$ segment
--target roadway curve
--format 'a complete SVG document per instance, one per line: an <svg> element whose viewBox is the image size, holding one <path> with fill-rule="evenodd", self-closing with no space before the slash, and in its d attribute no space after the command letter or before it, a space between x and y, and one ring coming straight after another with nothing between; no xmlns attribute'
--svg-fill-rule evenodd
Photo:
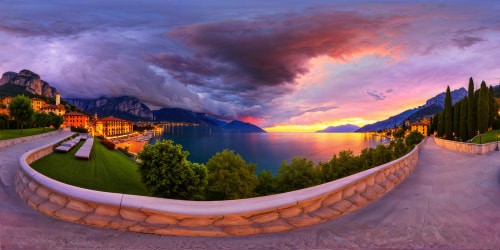
<svg viewBox="0 0 500 250"><path fill-rule="evenodd" d="M500 153L494 152L484 156L471 155L445 150L438 147L432 139L428 139L421 151L417 168L398 186L391 192L359 210L334 220L317 225L282 233L240 237L179 237L150 235L106 229L102 229L64 222L41 214L33 210L21 200L15 190L14 177L17 170L19 157L29 149L43 145L68 135L63 133L6 148L0 149L0 249L23 248L84 248L129 249L149 248L188 249L192 248L231 249L274 249L377 248L435 248L500 249Z"/></svg>

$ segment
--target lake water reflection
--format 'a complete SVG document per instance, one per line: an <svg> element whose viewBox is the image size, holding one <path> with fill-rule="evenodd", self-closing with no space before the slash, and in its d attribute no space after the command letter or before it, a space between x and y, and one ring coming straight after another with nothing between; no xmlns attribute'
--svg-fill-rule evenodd
<svg viewBox="0 0 500 250"><path fill-rule="evenodd" d="M274 173L278 172L279 167L283 160L289 161L295 156L304 156L317 162L330 160L332 155L342 150L350 149L356 154L366 147L373 147L381 143L387 142L387 139L367 133L233 133L223 132L213 127L203 126L166 126L162 134L155 136L151 142L152 143L159 139L168 139L182 145L184 150L191 152L188 158L192 162L204 163L216 153L226 149L233 150L244 158L246 162L256 163L258 172L264 169L270 170Z"/></svg>

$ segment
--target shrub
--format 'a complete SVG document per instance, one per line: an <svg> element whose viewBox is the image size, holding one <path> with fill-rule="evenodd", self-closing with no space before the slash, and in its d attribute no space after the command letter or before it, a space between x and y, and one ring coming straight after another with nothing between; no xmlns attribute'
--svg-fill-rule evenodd
<svg viewBox="0 0 500 250"><path fill-rule="evenodd" d="M101 140L101 144L102 144L106 147L111 150L114 150L115 148L115 144L112 142L108 140Z"/></svg>
<svg viewBox="0 0 500 250"><path fill-rule="evenodd" d="M309 187L320 184L321 182L320 176L317 168L314 167L313 161L303 157L294 157L289 165L285 160L281 165L276 178L276 184L279 192L286 192Z"/></svg>
<svg viewBox="0 0 500 250"><path fill-rule="evenodd" d="M82 127L77 127L71 126L71 130L72 132L83 133L88 133L88 130L86 128Z"/></svg>
<svg viewBox="0 0 500 250"><path fill-rule="evenodd" d="M414 146L421 142L422 141L424 137L423 136L420 132L416 131L412 131L411 133L406 136L405 141L406 146L410 149L410 150L414 148Z"/></svg>

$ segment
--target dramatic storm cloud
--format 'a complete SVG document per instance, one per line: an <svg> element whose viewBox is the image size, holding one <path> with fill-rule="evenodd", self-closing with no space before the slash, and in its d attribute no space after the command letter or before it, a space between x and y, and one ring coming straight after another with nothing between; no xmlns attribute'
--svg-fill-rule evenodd
<svg viewBox="0 0 500 250"><path fill-rule="evenodd" d="M319 127L344 123L365 124L421 104L426 99L442 91L449 85L453 88L464 86L470 76L494 84L498 83L500 75L497 61L500 56L500 5L493 1L480 4L471 1L435 2L376 3L317 1L269 1L253 3L218 1L140 1L56 1L44 2L32 0L18 1L5 0L0 3L0 71L18 71L25 68L33 70L56 87L66 97L135 96L152 107L179 107L208 113L222 119L240 119L284 130L288 126Z"/></svg>

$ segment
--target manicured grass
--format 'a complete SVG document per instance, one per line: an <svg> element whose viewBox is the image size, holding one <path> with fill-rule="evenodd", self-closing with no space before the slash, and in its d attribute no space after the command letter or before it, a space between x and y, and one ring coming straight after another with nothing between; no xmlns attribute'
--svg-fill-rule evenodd
<svg viewBox="0 0 500 250"><path fill-rule="evenodd" d="M500 135L500 131L498 130L491 130L493 131L489 131L481 135L481 142L482 144L492 142L496 142L499 138L496 136ZM480 136L476 136L472 141L472 143L480 143Z"/></svg>
<svg viewBox="0 0 500 250"><path fill-rule="evenodd" d="M134 161L125 156L117 150L109 150L101 144L99 139L95 138L94 144L90 156L90 160L78 159L74 156L77 151L83 144L83 141L79 144L68 153L55 152L44 157L31 164L32 168L49 177L68 184L84 188L109 192L142 195L150 195L140 179L140 174L137 170L137 166Z"/></svg>
<svg viewBox="0 0 500 250"><path fill-rule="evenodd" d="M23 134L21 134L20 129L16 129L0 130L0 140L4 140L22 137L40 134L48 132L55 130L51 128L47 128L46 127L45 132L43 128L30 128L28 129L23 129Z"/></svg>

